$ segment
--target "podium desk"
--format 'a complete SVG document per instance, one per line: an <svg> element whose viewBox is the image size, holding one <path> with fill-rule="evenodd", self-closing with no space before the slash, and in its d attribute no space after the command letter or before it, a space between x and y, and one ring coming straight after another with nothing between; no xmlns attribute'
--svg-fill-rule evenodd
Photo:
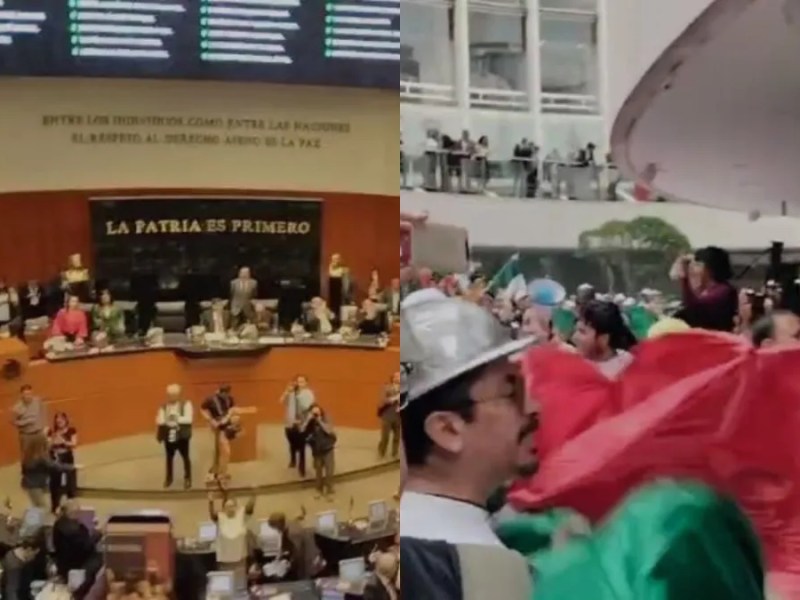
<svg viewBox="0 0 800 600"><path fill-rule="evenodd" d="M230 463L241 463L255 461L262 457L258 457L258 415L257 411L245 413L240 415L241 432L231 443L231 450Z"/></svg>

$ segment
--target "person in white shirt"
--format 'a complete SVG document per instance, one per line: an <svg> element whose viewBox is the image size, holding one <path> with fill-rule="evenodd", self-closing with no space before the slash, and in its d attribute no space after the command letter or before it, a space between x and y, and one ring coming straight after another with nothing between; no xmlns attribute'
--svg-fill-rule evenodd
<svg viewBox="0 0 800 600"><path fill-rule="evenodd" d="M247 569L249 521L255 511L256 496L251 497L247 504L243 506L238 503L236 499L223 496L222 510L218 512L213 492L209 496L209 513L211 518L217 525L216 555L218 571L233 571L235 591L247 591Z"/></svg>
<svg viewBox="0 0 800 600"><path fill-rule="evenodd" d="M300 426L305 422L308 413L316 402L315 396L308 384L307 378L299 374L287 387L281 399L285 412L285 434L288 444L290 459L289 468L297 468L301 477L306 478L306 438Z"/></svg>
<svg viewBox="0 0 800 600"><path fill-rule="evenodd" d="M502 546L491 527L486 504L492 492L515 473L535 463L533 436L536 426L533 406L527 402L518 361L511 359L532 343L533 337L513 341L508 332L487 311L468 301L431 295L424 299L405 302L401 312L401 415L403 447L408 469L400 505L401 547L404 540L429 540L457 544Z"/></svg>
<svg viewBox="0 0 800 600"><path fill-rule="evenodd" d="M164 446L166 458L166 474L164 488L172 487L173 479L173 466L175 454L180 454L183 463L184 473L184 489L190 489L192 485L192 469L190 453L190 445L193 429L193 406L191 402L182 398L182 388L176 384L168 385L166 390L167 400L159 409L156 417L157 433L157 439Z"/></svg>

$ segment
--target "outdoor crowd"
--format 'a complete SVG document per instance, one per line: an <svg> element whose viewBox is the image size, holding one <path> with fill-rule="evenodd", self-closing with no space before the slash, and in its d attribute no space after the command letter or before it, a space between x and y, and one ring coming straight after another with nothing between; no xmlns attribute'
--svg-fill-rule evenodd
<svg viewBox="0 0 800 600"><path fill-rule="evenodd" d="M526 284L512 259L493 277L480 273L438 276L426 268L404 269L400 275L405 296L401 316L403 391L401 416L404 453L401 535L406 593L423 600L486 599L503 589L503 598L546 600L728 599L800 598L800 498L793 482L800 478L800 450L794 451L800 428L791 400L800 390L789 374L800 366L800 319L786 308L789 293L770 280L759 290L737 289L728 252L709 246L675 260L670 274L680 291L674 302L655 290L643 290L637 298L600 293L584 284L571 295L555 282L543 278Z"/></svg>

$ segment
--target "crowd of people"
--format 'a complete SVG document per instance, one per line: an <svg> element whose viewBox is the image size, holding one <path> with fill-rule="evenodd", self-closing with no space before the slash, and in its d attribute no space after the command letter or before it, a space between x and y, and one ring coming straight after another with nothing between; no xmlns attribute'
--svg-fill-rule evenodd
<svg viewBox="0 0 800 600"><path fill-rule="evenodd" d="M52 531L42 529L22 535L23 521L12 520L10 504L4 522L12 535L0 538L19 540L5 549L2 597L17 600L31 597L29 587L32 580L50 581L66 585L68 571L85 570L94 582L103 564L97 548L99 526L88 531L78 518L77 475L82 466L77 462L78 430L65 413L57 413L50 423L44 401L30 385L23 385L11 414L21 450L21 487L30 500L30 509L54 514L55 526ZM165 488L171 488L175 477L174 460L177 454L182 460L183 488L192 488L192 441L197 413L211 428L215 439L214 454L206 482L215 490L209 494L210 518L217 526L217 569L232 572L239 589L261 584L312 578L319 572L319 552L314 548L313 536L303 533L281 514L272 514L268 523L281 535L280 569L268 577L264 575L267 563L274 572L275 557L264 558L249 541L256 498L244 505L228 494L230 443L237 435L240 409L230 386L222 385L196 409L178 384L167 386L165 400L154 416L156 439L165 452ZM278 400L284 409L288 466L305 479L308 462L314 475L317 499L333 500L337 434L305 376L294 377ZM400 442L399 432L400 376L395 374L376 399L377 416L382 428L376 448L379 458L398 459ZM373 557L372 592L367 591L363 597L380 600L396 598L395 583L399 561L378 551ZM142 595L143 583L117 579L107 572L104 581L110 598L157 598L150 583L148 595ZM51 574L34 560L46 555L59 569ZM83 598L88 586L72 591L73 597ZM171 598L172 584L156 586ZM66 542L57 540L67 528L71 531ZM76 549L71 554L64 549L65 543Z"/></svg>
<svg viewBox="0 0 800 600"><path fill-rule="evenodd" d="M667 437L689 437L699 418L663 432L662 454L625 455L623 436L648 441L653 449L659 442L626 408L602 402L626 402L631 407L657 403L647 393L676 382L675 395L682 393L681 371L698 372L687 356L682 364L659 364L666 352L686 354L695 343L709 363L708 381L714 381L715 354L737 347L791 349L800 347L800 318L787 307L789 292L772 280L759 289L737 289L728 252L709 246L676 260L670 272L678 291L675 303L656 290L644 290L638 300L599 292L585 284L572 295L553 293L559 287L505 290L485 274L437 276L427 269L407 269L401 274L405 297L401 316L403 387L401 415L405 466L401 508L401 543L405 553L406 589L413 597L445 599L489 597L502 584L506 598L639 598L666 585L680 597L767 598L767 565L760 559L766 515L752 511L766 501L768 491L753 480L753 488L717 487L723 474L760 468L747 447L732 447L728 451L741 453L725 465L680 462L709 460L705 447L668 446ZM622 381L628 372L641 379L636 397L610 395L608 400L599 401L605 382ZM603 465L613 457L617 470L637 474L620 480L603 478ZM579 511L574 508L606 506L613 494L625 490L612 512ZM603 420L622 412L627 420L603 429ZM603 450L613 439L618 453ZM616 591L603 592L612 580ZM696 473L690 480L679 474Z"/></svg>
<svg viewBox="0 0 800 600"><path fill-rule="evenodd" d="M602 163L596 159L596 146L591 142L564 155L556 147L543 155L539 146L526 137L516 144L509 156L500 158L492 154L488 136L480 136L476 139L465 129L458 138L433 130L428 130L419 156L409 156L401 141L400 160L400 173L403 187L420 187L428 191L468 193L486 193L491 179L496 178L508 179L508 193L515 197L525 198L548 197L559 198L563 196L574 199L582 195L578 193L570 168L585 169L595 169ZM419 163L420 181L411 181L412 160ZM504 163L510 163L510 169L506 169ZM597 180L596 173L591 178Z"/></svg>
<svg viewBox="0 0 800 600"><path fill-rule="evenodd" d="M343 337L384 336L390 331L393 318L398 314L400 300L397 280L384 281L377 269L373 270L363 290L356 290L350 271L339 254L333 254L328 265L328 288L326 296L314 296L297 307L278 306L259 297L259 284L247 266L242 266L230 284L228 297L215 297L205 302L186 302L183 324L195 332L193 339L200 339L204 336L236 336L247 339L278 333L284 328L297 335L330 335L339 332ZM159 324L156 298L138 299L131 308L116 301L106 282L95 281L77 253L69 258L68 264L56 282L44 285L34 279L20 286L11 285L0 276L0 335L13 335L24 339L26 330L47 330L49 348L93 346L106 349L115 343L139 334L146 334Z"/></svg>
<svg viewBox="0 0 800 600"><path fill-rule="evenodd" d="M158 600L170 598L181 600L207 598L191 570L178 562L175 578L165 576L166 565L155 564L147 557L145 574L136 571L126 572L121 564L115 566L114 559L103 555L104 536L99 523L87 524L82 517L83 509L75 499L61 505L51 526L32 528L12 516L13 508L9 501L0 513L0 527L4 534L20 535L19 541L9 547L0 543L0 589L3 600L70 600L74 598L93 600ZM217 572L232 573L233 593L220 598L240 597L242 592L285 582L310 581L319 576L327 565L316 544L313 532L303 525L304 514L293 520L279 512L272 513L266 522L277 541L276 550L265 550L255 537L253 518L256 501L254 496L243 504L229 495L223 486L209 494L209 516L216 527L217 535L214 545ZM396 543L382 550L375 550L365 559L370 568L357 593L368 600L397 600L399 596L399 547Z"/></svg>

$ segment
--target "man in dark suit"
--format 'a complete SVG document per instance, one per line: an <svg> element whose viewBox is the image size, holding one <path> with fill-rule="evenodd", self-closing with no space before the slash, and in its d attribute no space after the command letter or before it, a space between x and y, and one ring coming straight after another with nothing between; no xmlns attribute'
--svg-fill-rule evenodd
<svg viewBox="0 0 800 600"><path fill-rule="evenodd" d="M204 312L201 319L201 323L208 333L223 334L230 330L231 326L231 315L225 308L224 302L218 298L212 299L211 308Z"/></svg>
<svg viewBox="0 0 800 600"><path fill-rule="evenodd" d="M254 301L257 295L258 285L257 281L251 277L251 273L249 267L242 267L239 271L237 278L231 281L230 288L230 311L234 326L238 327L244 323L253 321L254 313Z"/></svg>

